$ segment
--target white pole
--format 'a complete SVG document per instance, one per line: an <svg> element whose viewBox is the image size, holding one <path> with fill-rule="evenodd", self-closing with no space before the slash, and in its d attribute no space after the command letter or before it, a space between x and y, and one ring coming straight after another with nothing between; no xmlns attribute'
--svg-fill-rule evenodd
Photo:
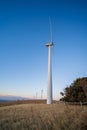
<svg viewBox="0 0 87 130"><path fill-rule="evenodd" d="M53 100L52 102L53 99L52 92L52 63L51 59L52 61L51 50L52 49L50 45L48 48L48 81L47 94L47 104L52 104Z"/></svg>
<svg viewBox="0 0 87 130"><path fill-rule="evenodd" d="M41 91L41 99L43 99L43 88Z"/></svg>

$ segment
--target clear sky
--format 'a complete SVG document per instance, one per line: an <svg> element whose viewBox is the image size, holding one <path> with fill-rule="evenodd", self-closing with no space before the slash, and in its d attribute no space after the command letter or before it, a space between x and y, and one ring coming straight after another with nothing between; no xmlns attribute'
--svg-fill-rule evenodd
<svg viewBox="0 0 87 130"><path fill-rule="evenodd" d="M44 45L50 41L50 35L49 16L51 17L53 34L53 39L55 46L54 45L53 68L53 97L55 98L59 97L60 93L66 86L71 84L76 78L81 77L86 77L87 75L87 18L87 0L0 0L0 94L6 94L31 97L35 97L36 93L38 98L42 97L41 96L41 90L43 90L43 97L46 98L47 84L47 62L48 50Z"/></svg>

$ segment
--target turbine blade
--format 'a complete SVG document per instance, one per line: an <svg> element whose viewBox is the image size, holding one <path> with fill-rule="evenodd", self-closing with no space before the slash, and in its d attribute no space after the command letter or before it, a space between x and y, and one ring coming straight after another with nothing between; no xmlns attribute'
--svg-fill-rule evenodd
<svg viewBox="0 0 87 130"><path fill-rule="evenodd" d="M51 44L53 42L52 33L52 25L50 16L49 17L50 28L50 32Z"/></svg>
<svg viewBox="0 0 87 130"><path fill-rule="evenodd" d="M54 46L52 46L52 58L54 55Z"/></svg>

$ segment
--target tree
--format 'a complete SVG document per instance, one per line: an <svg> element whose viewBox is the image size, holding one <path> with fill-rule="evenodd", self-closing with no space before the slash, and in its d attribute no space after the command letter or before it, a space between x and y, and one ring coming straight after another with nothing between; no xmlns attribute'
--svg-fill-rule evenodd
<svg viewBox="0 0 87 130"><path fill-rule="evenodd" d="M87 77L83 78L79 78L75 80L72 84L64 89L64 92L59 93L63 96L60 100L70 102L87 102Z"/></svg>

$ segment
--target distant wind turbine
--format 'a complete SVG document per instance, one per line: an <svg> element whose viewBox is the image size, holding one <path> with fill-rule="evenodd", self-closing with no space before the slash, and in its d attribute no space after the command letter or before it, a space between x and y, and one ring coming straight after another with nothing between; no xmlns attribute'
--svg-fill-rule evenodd
<svg viewBox="0 0 87 130"><path fill-rule="evenodd" d="M43 88L41 91L41 99L43 99Z"/></svg>
<svg viewBox="0 0 87 130"><path fill-rule="evenodd" d="M52 104L53 100L52 86L52 50L54 46L53 40L52 37L52 28L51 21L49 18L50 24L50 31L51 39L50 43L48 43L47 42L46 47L48 47L48 79L47 92L47 104Z"/></svg>

